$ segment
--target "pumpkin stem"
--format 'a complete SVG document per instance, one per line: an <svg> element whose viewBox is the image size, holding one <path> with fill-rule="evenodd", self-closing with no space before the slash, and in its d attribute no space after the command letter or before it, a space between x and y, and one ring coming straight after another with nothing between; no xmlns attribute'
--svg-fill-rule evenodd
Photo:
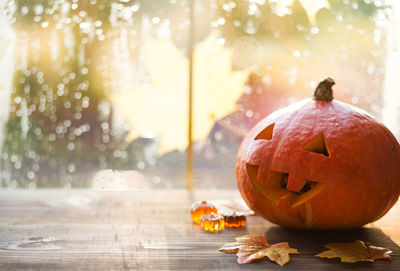
<svg viewBox="0 0 400 271"><path fill-rule="evenodd" d="M335 83L335 81L331 78L328 77L326 78L318 84L317 88L316 88L313 96L314 100L318 100L329 101L333 100L333 94L332 87Z"/></svg>

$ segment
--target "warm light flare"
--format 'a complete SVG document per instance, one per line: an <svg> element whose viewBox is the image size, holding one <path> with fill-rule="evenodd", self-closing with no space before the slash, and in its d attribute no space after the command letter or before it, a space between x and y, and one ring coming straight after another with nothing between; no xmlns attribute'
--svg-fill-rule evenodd
<svg viewBox="0 0 400 271"><path fill-rule="evenodd" d="M112 95L112 99L122 116L131 124L132 128L128 139L139 137L151 131L161 138L160 154L174 149L183 150L187 147L187 89L188 81L187 58L180 53L170 40L159 41L147 39L145 49L146 60L144 64L151 80L149 84L134 83L130 86ZM198 141L206 138L216 120L236 110L236 102L243 92L245 81L248 75L248 70L233 71L231 66L232 50L216 44L216 36L212 34L208 38L198 45L194 53L195 70L194 85L194 140Z"/></svg>

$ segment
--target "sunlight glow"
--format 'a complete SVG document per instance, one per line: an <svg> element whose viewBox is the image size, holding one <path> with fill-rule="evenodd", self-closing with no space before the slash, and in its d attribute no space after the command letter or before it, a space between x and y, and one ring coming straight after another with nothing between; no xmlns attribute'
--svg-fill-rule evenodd
<svg viewBox="0 0 400 271"><path fill-rule="evenodd" d="M112 95L112 99L121 115L130 123L132 128L129 135L128 140L138 137L149 132L154 133L161 138L160 154L176 149L183 151L187 145L187 77L188 59L180 53L170 40L154 40L149 38L144 45L146 58L145 65L151 81L148 85L136 83ZM211 34L207 39L199 43L194 53L195 70L194 85L194 140L198 141L206 138L216 120L236 110L236 102L243 92L245 81L248 75L248 70L233 71L231 66L232 50L217 44L216 34Z"/></svg>

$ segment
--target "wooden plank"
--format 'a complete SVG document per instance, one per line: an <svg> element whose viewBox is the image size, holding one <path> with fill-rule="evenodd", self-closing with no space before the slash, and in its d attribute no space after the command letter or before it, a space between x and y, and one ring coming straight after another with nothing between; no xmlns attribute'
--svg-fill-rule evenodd
<svg viewBox="0 0 400 271"><path fill-rule="evenodd" d="M336 270L354 268L359 269L367 268L373 270L400 270L399 234L395 228L400 222L400 211L399 204L384 218L364 228L348 231L303 231L284 228L272 224L256 216L249 217L247 226L242 230L228 229L219 234L211 234L204 232L197 226L193 225L189 216L189 210L192 203L197 200L232 199L240 197L237 191L217 190L213 191L201 190L196 191L168 190L116 192L99 192L83 190L37 190L29 191L1 190L0 195L0 270L187 270L276 270L280 267L274 263L265 261L244 265L237 265L235 255L222 254L216 250L225 243L233 241L234 237L246 234L257 235L266 235L271 243L289 241L290 245L299 249L300 255L294 256L289 264L283 267L287 270ZM336 260L319 259L313 256L324 250L323 243L339 241L352 241L357 239L372 242L377 245L391 248L394 253L392 261L378 261L374 263L343 264Z"/></svg>

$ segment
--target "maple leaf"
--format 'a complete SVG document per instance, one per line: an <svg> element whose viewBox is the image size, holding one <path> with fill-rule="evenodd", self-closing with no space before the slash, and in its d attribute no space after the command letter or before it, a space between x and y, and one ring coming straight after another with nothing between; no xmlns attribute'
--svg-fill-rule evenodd
<svg viewBox="0 0 400 271"><path fill-rule="evenodd" d="M170 40L157 40L147 37L143 42L143 53L145 57L143 64L146 69L150 82L144 83L133 81L112 94L111 98L119 113L132 127L128 135L128 140L144 136L156 136L161 138L159 154L175 150L183 151L187 148L188 86L188 60ZM237 110L236 102L243 93L246 80L250 70L232 70L233 50L217 44L217 33L212 33L208 38L196 45L194 52L194 63L193 116L193 140L202 142L209 134L216 120L221 118ZM127 68L128 76L132 77L132 71ZM118 74L122 72L119 68Z"/></svg>
<svg viewBox="0 0 400 271"><path fill-rule="evenodd" d="M263 258L267 257L268 259L277 263L282 266L289 262L290 258L289 254L298 254L298 249L290 248L287 242L283 242L271 245L268 242L265 236L247 236L243 236L235 238L236 242L226 244L218 250L225 253L236 253L238 258L237 260L239 264L244 264L252 262L254 260Z"/></svg>
<svg viewBox="0 0 400 271"><path fill-rule="evenodd" d="M328 250L316 255L317 257L328 258L341 258L341 262L352 263L360 261L364 261L373 262L377 259L391 259L390 254L393 252L388 249L371 245L371 243L357 240L352 243L329 243L324 246L330 250Z"/></svg>

